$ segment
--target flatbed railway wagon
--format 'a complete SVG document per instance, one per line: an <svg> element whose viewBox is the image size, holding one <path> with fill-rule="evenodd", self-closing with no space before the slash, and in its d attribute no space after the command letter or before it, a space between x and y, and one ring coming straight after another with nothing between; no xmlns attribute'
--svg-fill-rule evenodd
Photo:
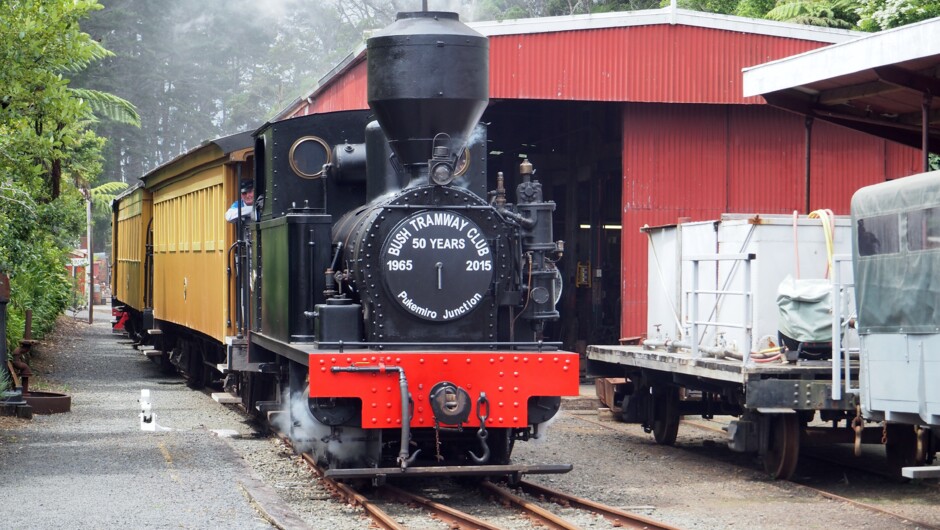
<svg viewBox="0 0 940 530"><path fill-rule="evenodd" d="M617 410L625 421L642 424L659 444L674 444L682 415L735 416L728 429L728 443L731 450L760 453L766 471L774 478L789 478L795 469L801 445L840 443L881 443L886 433L888 455L896 469L910 464L914 444L903 430L866 424L857 384L860 372L851 261L846 257L853 249L853 227L849 219L815 211L812 219L804 216L726 215L714 222L696 222L643 229L649 237L649 297L647 338L637 345L589 345L587 356L596 372L623 374L623 378L599 379L600 399ZM927 450L920 455L920 463L928 460Z"/></svg>

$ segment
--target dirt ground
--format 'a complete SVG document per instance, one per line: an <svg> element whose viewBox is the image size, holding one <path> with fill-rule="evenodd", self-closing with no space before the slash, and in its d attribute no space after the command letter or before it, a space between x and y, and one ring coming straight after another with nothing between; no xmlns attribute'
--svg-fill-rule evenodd
<svg viewBox="0 0 940 530"><path fill-rule="evenodd" d="M773 481L766 477L756 456L730 452L724 442L719 423L712 424L719 431L698 429L684 422L674 447L659 446L640 426L621 423L595 410L563 410L543 440L516 444L512 461L519 464L573 463L575 470L565 475L529 476L531 481L642 514L686 529L751 528L940 528L940 489L933 483L892 482L813 458L808 454L801 457L794 481ZM360 514L345 507L330 508L335 501L310 489L310 483L298 469L297 476L287 474L273 464L282 459L274 448L264 450L269 441L244 439L234 445L263 481L274 486L282 497L315 528L333 510L330 528L360 528L365 523ZM37 374L30 383L49 390L67 391L69 377L59 372L59 366L74 366L77 360L68 345L88 325L65 317L54 335L38 345L30 363ZM0 445L13 443L49 423L0 416ZM882 508L901 517L871 512L852 504L821 495L807 485ZM115 355L138 355L129 345L115 346L118 337L105 338ZM609 528L605 521L588 520L583 528ZM877 466L880 455L873 454L859 464ZM832 451L848 453L848 448L833 447Z"/></svg>

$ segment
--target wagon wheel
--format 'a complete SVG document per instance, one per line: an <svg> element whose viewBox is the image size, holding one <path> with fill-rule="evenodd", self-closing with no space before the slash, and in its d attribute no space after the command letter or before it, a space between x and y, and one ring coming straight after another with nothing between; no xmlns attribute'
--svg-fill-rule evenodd
<svg viewBox="0 0 940 530"><path fill-rule="evenodd" d="M800 435L801 427L798 415L794 414L775 414L769 418L769 446L763 457L764 470L774 479L789 479L794 473L798 460L799 455Z"/></svg>
<svg viewBox="0 0 940 530"><path fill-rule="evenodd" d="M206 385L206 381L203 351L201 345L184 342L183 349L189 353L186 357L186 368L184 372L185 379L188 386L193 389L203 389Z"/></svg>
<svg viewBox="0 0 940 530"><path fill-rule="evenodd" d="M171 358L170 351L163 351L163 355L153 360L160 367L160 371L165 374L174 374L177 372L177 368L172 362Z"/></svg>
<svg viewBox="0 0 940 530"><path fill-rule="evenodd" d="M652 394L653 419L652 430L655 441L661 445L673 445L677 438L679 423L679 387L668 385L666 386L654 386Z"/></svg>
<svg viewBox="0 0 940 530"><path fill-rule="evenodd" d="M887 463L892 473L900 478L902 468L917 465L924 462L918 462L917 453L917 434L913 425L894 423L888 423L886 427L886 440L885 447Z"/></svg>

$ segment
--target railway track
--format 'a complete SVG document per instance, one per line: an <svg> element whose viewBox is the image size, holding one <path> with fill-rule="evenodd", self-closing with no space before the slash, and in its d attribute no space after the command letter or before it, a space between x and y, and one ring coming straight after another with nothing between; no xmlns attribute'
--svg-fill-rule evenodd
<svg viewBox="0 0 940 530"><path fill-rule="evenodd" d="M668 525L644 517L543 487L524 480L510 487L487 482L460 481L450 485L451 491L442 495L434 491L427 493L429 479L409 482L406 488L388 486L367 490L361 490L325 476L308 455L301 455L312 472L319 475L318 482L347 504L360 507L378 528L436 528L440 520L453 529L476 528L484 529L531 527L533 523L546 528L604 527L599 518L577 512L584 511L600 514L609 521L610 528L672 528ZM896 520L900 526L923 528L940 528L936 524L920 521L903 513L903 506L898 505L900 511L851 498L855 496L835 488L828 489L797 480L786 482L789 486L824 498ZM581 414L571 414L580 421L626 435L621 424L599 421ZM705 431L724 434L719 424L683 420L683 425ZM550 510L545 508L550 502L563 507ZM826 460L832 467L842 464ZM290 446L290 441L281 435L283 442ZM819 480L816 473L809 480ZM458 497L464 498L459 503L453 500ZM873 471L860 468L869 474Z"/></svg>
<svg viewBox="0 0 940 530"><path fill-rule="evenodd" d="M596 502L557 491L523 480L518 482L511 488L485 480L477 482L466 482L460 492L462 498L481 494L485 502L510 507L517 512L514 516L522 517L550 530L575 530L581 528L577 523L557 514L546 508L539 502L551 502L566 508L572 508L603 516L615 528L676 530L673 526ZM388 484L382 485L367 495L349 485L326 477L323 470L317 466L309 455L301 456L321 480L347 503L361 507L378 527L393 530L410 528L409 524L400 523L401 516L394 516L381 506L377 499L407 504L418 507L426 513L427 517L447 523L451 529L501 530L505 527L476 516L426 495ZM538 499L539 501L530 500L512 491L513 489Z"/></svg>
<svg viewBox="0 0 940 530"><path fill-rule="evenodd" d="M531 496L541 499L545 499L565 507L575 508L600 515L619 528L654 529L671 529L676 527L639 515L631 513L583 498L578 497L526 481L521 481L513 487L519 489ZM499 495L517 505L527 509L532 503L505 490L491 483L483 482L484 487L493 493ZM577 528L562 523L557 528ZM552 522L549 517L547 522ZM548 516L554 515L548 512Z"/></svg>
<svg viewBox="0 0 940 530"><path fill-rule="evenodd" d="M509 487L486 480L463 482L457 494L463 498L479 498L481 502L508 507L516 511L509 517L521 517L550 530L575 530L581 528L578 524L545 508L542 504L548 502L567 508L598 515L609 521L612 528L676 530L673 526L639 515L522 480ZM462 529L501 530L507 527L473 515L449 504L412 490L387 484L382 485L367 494L350 485L327 476L325 472L308 453L300 456L322 484L334 494L350 505L360 507L377 527L392 530L411 528L409 524L401 523L401 515L394 515L383 507L383 503L395 502L421 508L428 518L446 522L452 530ZM290 439L278 432L283 443L291 445ZM518 493L537 499L531 500Z"/></svg>

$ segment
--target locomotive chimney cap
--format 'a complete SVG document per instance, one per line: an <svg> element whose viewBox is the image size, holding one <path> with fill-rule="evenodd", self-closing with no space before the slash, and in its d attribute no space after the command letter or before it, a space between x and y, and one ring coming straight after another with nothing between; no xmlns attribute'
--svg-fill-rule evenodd
<svg viewBox="0 0 940 530"><path fill-rule="evenodd" d="M489 99L489 44L487 38L459 21L457 13L428 11L399 13L395 22L367 40L367 99L392 149L403 166L427 167L429 155L433 156L433 138L442 133L448 136L451 153L464 149L472 130L483 114Z"/></svg>
<svg viewBox="0 0 940 530"><path fill-rule="evenodd" d="M398 12L396 15L396 20L399 20L413 18L421 18L446 19L459 20L459 14L455 12L437 11L415 11L411 12Z"/></svg>

